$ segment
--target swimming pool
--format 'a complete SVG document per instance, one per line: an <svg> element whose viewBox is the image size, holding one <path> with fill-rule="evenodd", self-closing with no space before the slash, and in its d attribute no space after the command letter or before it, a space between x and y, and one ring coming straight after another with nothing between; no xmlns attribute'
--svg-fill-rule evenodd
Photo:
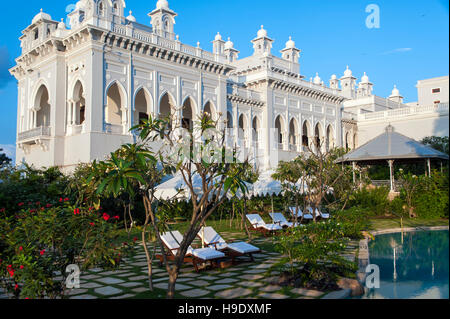
<svg viewBox="0 0 450 319"><path fill-rule="evenodd" d="M367 289L362 299L449 299L449 230L444 231L421 231L405 233L386 234L377 236L369 243L370 263L380 266L380 289Z"/></svg>

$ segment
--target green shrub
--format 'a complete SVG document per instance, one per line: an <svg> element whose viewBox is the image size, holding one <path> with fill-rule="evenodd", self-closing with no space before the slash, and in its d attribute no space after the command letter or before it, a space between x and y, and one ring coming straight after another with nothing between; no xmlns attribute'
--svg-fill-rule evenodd
<svg viewBox="0 0 450 319"><path fill-rule="evenodd" d="M343 233L345 237L348 237L352 239L363 239L362 231L367 231L370 226L368 210L358 207L354 207L347 210L334 212L332 215L335 220L339 223Z"/></svg>
<svg viewBox="0 0 450 319"><path fill-rule="evenodd" d="M0 219L0 285L10 294L17 298L24 299L63 298L67 293L66 279L68 275L66 271L68 265L77 265L82 271L90 267L97 266L107 269L113 269L119 266L121 260L133 247L134 243L115 244L118 216L112 216L85 207L77 208L69 205L69 201L64 201L59 205L47 208L47 205L24 208L16 214L8 217L5 211Z"/></svg>
<svg viewBox="0 0 450 319"><path fill-rule="evenodd" d="M449 210L449 190L448 175L434 171L431 177L425 177L413 201L414 210L418 217L423 218L448 218Z"/></svg>
<svg viewBox="0 0 450 319"><path fill-rule="evenodd" d="M309 288L324 289L335 288L335 283L339 275L346 274L355 271L356 267L355 263L350 262L341 256L345 249L349 239L345 237L344 231L342 226L338 221L330 220L331 221L316 223L311 223L303 227L299 227L285 231L282 235L276 238L276 250L283 254L283 258L273 266L273 269L277 269L282 272L286 271L298 281L299 280L302 286Z"/></svg>
<svg viewBox="0 0 450 319"><path fill-rule="evenodd" d="M376 187L378 188L368 189L364 188L353 193L350 198L349 205L351 207L359 207L363 209L368 211L369 215L374 216L383 216L389 212L389 208L390 204L388 198L389 188L385 187Z"/></svg>

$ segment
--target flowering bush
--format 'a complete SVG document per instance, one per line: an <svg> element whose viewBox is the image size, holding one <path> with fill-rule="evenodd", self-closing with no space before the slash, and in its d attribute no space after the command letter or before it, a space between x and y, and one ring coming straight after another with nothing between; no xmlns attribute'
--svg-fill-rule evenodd
<svg viewBox="0 0 450 319"><path fill-rule="evenodd" d="M287 230L284 234L276 239L276 249L285 256L274 267L282 272L287 270L291 277L291 281L295 282L295 286L302 286L308 288L325 289L332 289L336 287L337 276L341 274L345 274L349 271L356 271L356 264L348 261L341 256L347 246L348 240L344 235L342 224L334 221L326 221L328 222L311 223L305 226Z"/></svg>
<svg viewBox="0 0 450 319"><path fill-rule="evenodd" d="M32 208L28 205L23 205L24 209L10 217L5 211L0 218L0 285L16 298L57 298L64 297L68 291L66 283L67 278L70 274L65 272L68 265L77 265L82 271L94 266L112 269L118 267L123 256L129 252L135 243L115 245L117 224L117 218L105 217L110 215L87 208L71 206L68 198L61 198L55 201L60 203L55 206L40 203Z"/></svg>

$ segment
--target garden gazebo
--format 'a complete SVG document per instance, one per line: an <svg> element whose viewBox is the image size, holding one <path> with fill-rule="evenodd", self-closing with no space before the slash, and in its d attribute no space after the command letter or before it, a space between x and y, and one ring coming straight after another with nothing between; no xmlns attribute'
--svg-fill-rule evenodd
<svg viewBox="0 0 450 319"><path fill-rule="evenodd" d="M391 191L395 191L394 182L394 163L416 163L421 161L425 161L427 165L427 172L430 177L431 173L431 160L449 161L449 156L443 153L399 133L395 132L393 127L389 124L384 133L375 138L358 148L341 157L337 162L340 163L352 164L355 172L356 165L378 165L381 163L388 163L390 170L390 185ZM355 173L354 178L355 181Z"/></svg>

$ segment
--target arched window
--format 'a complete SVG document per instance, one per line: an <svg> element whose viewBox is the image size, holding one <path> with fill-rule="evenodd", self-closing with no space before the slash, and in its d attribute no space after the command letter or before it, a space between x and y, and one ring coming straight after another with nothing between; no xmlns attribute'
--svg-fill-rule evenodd
<svg viewBox="0 0 450 319"><path fill-rule="evenodd" d="M215 111L214 107L210 101L208 101L204 107L204 109L203 113L210 119L215 120Z"/></svg>
<svg viewBox="0 0 450 319"><path fill-rule="evenodd" d="M134 125L138 125L143 123L144 120L148 120L149 118L151 102L151 98L150 97L142 87L138 92L135 97L134 112Z"/></svg>
<svg viewBox="0 0 450 319"><path fill-rule="evenodd" d="M285 141L283 140L284 126L284 122L281 116L280 115L276 118L275 123L275 128L277 132L277 141L280 145L281 144Z"/></svg>
<svg viewBox="0 0 450 319"><path fill-rule="evenodd" d="M35 105L36 110L37 110L35 115L36 117L36 127L49 127L51 124L51 108L49 102L49 93L45 85L42 85L39 89L36 96Z"/></svg>
<svg viewBox="0 0 450 319"><path fill-rule="evenodd" d="M332 126L330 124L327 129L326 144L326 150L329 151L335 147L334 138L334 131Z"/></svg>
<svg viewBox="0 0 450 319"><path fill-rule="evenodd" d="M348 131L345 136L345 147L347 151L349 151L350 143L349 138L350 140L350 134Z"/></svg>
<svg viewBox="0 0 450 319"><path fill-rule="evenodd" d="M305 121L303 125L302 144L305 147L309 147L309 125L307 121Z"/></svg>
<svg viewBox="0 0 450 319"><path fill-rule="evenodd" d="M182 118L182 127L185 129L192 131L193 129L194 121L193 123L194 117L194 103L192 99L191 98L187 98L184 103L183 105Z"/></svg>
<svg viewBox="0 0 450 319"><path fill-rule="evenodd" d="M98 14L100 17L104 17L105 13L105 7L103 1L99 3L98 10Z"/></svg>
<svg viewBox="0 0 450 319"><path fill-rule="evenodd" d="M357 136L356 132L353 136L353 149L356 149L357 147Z"/></svg>
<svg viewBox="0 0 450 319"><path fill-rule="evenodd" d="M259 136L260 122L258 117L256 116L255 116L252 122L253 136L253 140L255 141L259 141Z"/></svg>
<svg viewBox="0 0 450 319"><path fill-rule="evenodd" d="M297 122L295 118L292 118L289 127L289 144L294 146L298 144L297 138L298 132L298 126Z"/></svg>
<svg viewBox="0 0 450 319"><path fill-rule="evenodd" d="M69 109L69 114L68 118L70 118L72 122L68 124L77 125L81 125L85 122L86 116L86 103L84 95L84 89L80 81L77 81L74 87L73 95L73 99L75 102L75 104L70 106L74 108L75 109Z"/></svg>
<svg viewBox="0 0 450 319"><path fill-rule="evenodd" d="M107 96L107 103L105 113L105 119L106 123L116 125L122 125L122 117L123 99L121 94L120 89L117 83L115 83L108 89Z"/></svg>
<svg viewBox="0 0 450 319"><path fill-rule="evenodd" d="M320 123L317 123L317 124L315 128L315 145L317 149L321 148L322 146L322 135Z"/></svg>
<svg viewBox="0 0 450 319"><path fill-rule="evenodd" d="M231 113L229 112L227 112L227 127L228 129L232 129L233 127L233 118Z"/></svg>
<svg viewBox="0 0 450 319"><path fill-rule="evenodd" d="M113 13L117 15L118 13L119 15L119 10L118 1L114 1L113 4Z"/></svg>
<svg viewBox="0 0 450 319"><path fill-rule="evenodd" d="M247 116L246 118L245 114L241 114L239 118L239 133L238 135L240 139L244 139L246 134L245 134L247 130Z"/></svg>

